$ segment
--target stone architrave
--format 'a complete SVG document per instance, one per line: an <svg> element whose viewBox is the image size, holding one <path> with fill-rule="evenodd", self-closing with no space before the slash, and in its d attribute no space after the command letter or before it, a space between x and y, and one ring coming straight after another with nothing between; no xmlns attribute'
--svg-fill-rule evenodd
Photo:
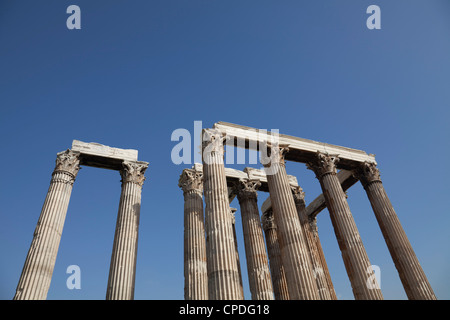
<svg viewBox="0 0 450 320"><path fill-rule="evenodd" d="M277 228L274 220L272 208L270 208L265 212L263 213L261 219L263 228L265 235L270 268L273 288L274 292L275 300L289 300L289 295L284 268L282 263L281 254L277 233Z"/></svg>
<svg viewBox="0 0 450 320"><path fill-rule="evenodd" d="M261 183L257 180L241 179L235 184L234 188L240 204L247 266L250 291L253 300L274 300L274 295L271 280L270 271L266 251L263 232L260 219L257 203L257 190Z"/></svg>
<svg viewBox="0 0 450 320"><path fill-rule="evenodd" d="M353 292L356 300L378 300L383 299L382 293L376 280L368 257L348 204L346 195L343 190L336 175L336 164L339 160L338 156L317 152L316 157L307 164L307 167L315 172L317 178L320 182L337 240L352 287Z"/></svg>
<svg viewBox="0 0 450 320"><path fill-rule="evenodd" d="M74 181L80 168L79 152L75 152L69 149L68 150L57 154L56 164L44 204L36 227L31 245L27 255L20 279L13 300L45 300L49 289L55 264L66 215Z"/></svg>
<svg viewBox="0 0 450 320"><path fill-rule="evenodd" d="M262 154L262 160L266 173L275 222L277 226L277 233L280 245L281 255L286 277L289 293L290 300L316 300L320 299L307 246L300 223L286 172L285 165L284 155L289 150L287 146L279 145L272 145L268 144L267 154Z"/></svg>
<svg viewBox="0 0 450 320"><path fill-rule="evenodd" d="M123 167L120 172L122 179L122 187L112 252L106 297L107 300L134 300L135 279L137 252L139 223L141 200L141 191L145 179L144 172L148 167L148 163L142 162L123 161Z"/></svg>
<svg viewBox="0 0 450 320"><path fill-rule="evenodd" d="M366 192L383 235L407 295L410 300L437 300L433 291L401 224L395 211L388 197L381 180L379 171L375 164L364 162L356 172Z"/></svg>
<svg viewBox="0 0 450 320"><path fill-rule="evenodd" d="M205 228L207 240L206 252L207 252L209 300L237 300L242 298L238 267L236 257L232 225L228 195L228 191L224 165L224 155L223 136L219 131L208 129L204 129L203 133L202 152L205 206Z"/></svg>
<svg viewBox="0 0 450 320"><path fill-rule="evenodd" d="M204 224L203 203L202 192L203 194L203 172L191 169L184 169L179 180L179 187L183 190L184 200L184 275L185 281L184 294L185 300L208 300L208 284L206 254L206 244Z"/></svg>

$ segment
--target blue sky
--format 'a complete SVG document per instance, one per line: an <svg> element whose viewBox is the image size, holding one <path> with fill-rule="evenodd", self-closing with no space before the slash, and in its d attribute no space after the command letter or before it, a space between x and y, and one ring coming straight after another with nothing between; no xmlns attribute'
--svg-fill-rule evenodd
<svg viewBox="0 0 450 320"><path fill-rule="evenodd" d="M139 160L150 162L143 189L135 293L135 299L183 299L183 195L177 184L182 169L191 165L173 165L170 155L175 143L170 138L174 129L185 128L193 133L194 121L202 121L204 128L223 121L265 129L278 129L282 133L363 150L376 154L384 185L423 268L438 298L450 299L450 276L448 185L450 76L450 3L446 1L355 1L137 1L0 1L0 135L2 176L0 186L0 299L12 299L49 184L57 152L70 148L73 139L139 150ZM47 299L104 299L120 193L120 175L114 171L83 167L75 182L50 289ZM406 299L405 294L362 186L358 184L349 190L349 203L371 263L380 267L382 291L386 299ZM318 216L320 238L339 299L354 299L327 210ZM306 194L307 204L321 193L318 181L303 164L287 163L287 172L297 177ZM237 228L246 299L250 299L240 216L237 212ZM81 7L81 30L68 30L66 8L73 3ZM68 290L66 268L73 263L81 267L81 290ZM381 7L381 30L368 30L366 9L371 3ZM261 193L259 199L260 205L268 194ZM240 208L236 199L232 206Z"/></svg>

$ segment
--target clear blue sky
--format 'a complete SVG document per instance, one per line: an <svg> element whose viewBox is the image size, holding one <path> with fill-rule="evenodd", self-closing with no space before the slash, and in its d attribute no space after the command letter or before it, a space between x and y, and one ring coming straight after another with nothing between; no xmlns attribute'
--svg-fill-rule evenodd
<svg viewBox="0 0 450 320"><path fill-rule="evenodd" d="M450 77L450 1L356 1L196 1L13 1L1 0L0 5L0 162L2 170L0 188L0 299L9 299L13 297L48 187L57 152L70 148L73 139L139 150L139 160L150 162L143 190L136 279L135 299L183 299L183 195L177 184L182 169L190 165L173 165L169 154L176 143L170 140L173 129L184 128L193 132L195 120L202 121L205 128L218 121L226 121L258 128L277 129L282 133L363 150L376 154L384 185L438 299L450 299L450 276L448 182ZM118 172L84 167L79 173L73 190L48 299L104 299L120 193L120 177ZM405 294L362 186L358 183L349 192L348 200L371 262L381 267L381 288L386 299L406 299ZM319 216L319 232L338 297L342 299L354 299L328 214L325 210ZM314 175L301 164L287 163L288 173L297 176L309 203L322 191ZM73 3L81 7L82 30L68 30L66 8ZM368 30L366 8L373 3L381 7L381 30ZM81 290L68 290L66 268L73 263L81 267ZM246 280L246 267L240 216L238 212L237 225L243 272ZM245 299L251 299L246 281ZM260 205L268 195L260 193Z"/></svg>

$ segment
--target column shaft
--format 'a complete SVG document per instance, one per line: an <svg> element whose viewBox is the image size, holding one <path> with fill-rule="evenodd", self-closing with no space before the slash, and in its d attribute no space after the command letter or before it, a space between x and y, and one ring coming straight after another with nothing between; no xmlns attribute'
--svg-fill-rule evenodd
<svg viewBox="0 0 450 320"><path fill-rule="evenodd" d="M287 148L275 146L270 148L270 160L264 164L272 203L275 222L278 228L277 233L279 240L282 260L286 276L290 299L295 300L318 300L319 296L307 247L304 238L288 179L285 168L284 159L284 152L288 152Z"/></svg>
<svg viewBox="0 0 450 320"><path fill-rule="evenodd" d="M265 248L264 239L257 203L257 189L260 184L260 181L240 180L235 187L238 199L240 204L244 238L248 276L252 300L273 300L274 296L267 256Z"/></svg>
<svg viewBox="0 0 450 320"><path fill-rule="evenodd" d="M184 294L185 300L208 300L208 285L206 255L206 243L204 225L203 203L202 194L203 188L202 173L191 169L185 169L180 177L179 186L183 189L184 199L184 275L185 281Z"/></svg>
<svg viewBox="0 0 450 320"><path fill-rule="evenodd" d="M331 298L331 300L337 300L337 296L335 292L334 286L332 282L331 277L325 258L323 250L321 244L320 239L318 235L317 224L316 218L314 217L313 219L309 218L309 223L314 236L314 240L316 244L317 250L322 268L326 277L326 280L328 288Z"/></svg>
<svg viewBox="0 0 450 320"><path fill-rule="evenodd" d="M292 187L292 189L297 210L304 237L304 240L307 245L314 272L314 275L321 300L332 300L332 295L327 278L327 274L328 270L327 265L323 266L324 260L321 259L321 255L323 258L323 252L319 253L319 249L317 246L316 238L305 209L304 193L300 187Z"/></svg>
<svg viewBox="0 0 450 320"><path fill-rule="evenodd" d="M277 228L273 217L273 213L271 210L266 212L262 216L262 223L265 234L267 249L268 254L273 288L274 292L275 300L289 300L289 295L285 273L284 268L282 263L281 254L277 233Z"/></svg>
<svg viewBox="0 0 450 320"><path fill-rule="evenodd" d="M408 298L412 300L435 300L436 297L420 264L392 205L387 195L380 178L379 172L374 164L365 163L361 167L359 174L361 178L360 180L364 187L389 250L398 272Z"/></svg>
<svg viewBox="0 0 450 320"><path fill-rule="evenodd" d="M203 130L203 163L205 210L205 225L207 241L208 285L209 299L214 300L235 300L241 298L240 282L235 249L228 195L228 191L223 160L223 138L222 134L214 130Z"/></svg>
<svg viewBox="0 0 450 320"><path fill-rule="evenodd" d="M53 173L48 192L36 227L31 245L27 255L14 298L16 300L42 300L46 299L50 285L55 264L63 228L74 181L79 169L79 153L68 150L58 154L55 169Z"/></svg>
<svg viewBox="0 0 450 320"><path fill-rule="evenodd" d="M234 244L236 257L236 261L239 275L240 295L239 299L244 301L244 292L243 285L242 272L238 247L237 235L236 233L235 212L238 210L235 208L230 208L230 212L232 221L232 225Z"/></svg>
<svg viewBox="0 0 450 320"><path fill-rule="evenodd" d="M132 162L124 161L121 173L122 179L122 187L113 245L106 297L107 300L134 300L135 279L137 252L141 197L141 191L144 180L145 180L144 173L149 164L142 162Z"/></svg>
<svg viewBox="0 0 450 320"><path fill-rule="evenodd" d="M351 284L355 299L362 300L383 299L381 291L375 279L375 284L371 286L368 285L368 281L373 278L373 271L371 265L347 202L346 196L336 175L336 169L335 165L340 159L334 156L318 153L315 161L308 164L308 168L314 170L320 182L337 239Z"/></svg>

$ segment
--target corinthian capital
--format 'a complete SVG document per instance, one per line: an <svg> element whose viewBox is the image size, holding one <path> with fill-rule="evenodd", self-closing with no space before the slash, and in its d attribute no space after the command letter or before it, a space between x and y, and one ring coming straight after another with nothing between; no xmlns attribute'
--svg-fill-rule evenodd
<svg viewBox="0 0 450 320"><path fill-rule="evenodd" d="M266 231L270 229L276 229L276 225L275 223L272 209L270 209L268 210L262 214L261 218L263 230Z"/></svg>
<svg viewBox="0 0 450 320"><path fill-rule="evenodd" d="M145 180L144 172L148 167L148 163L144 162L123 161L122 166L123 167L121 171L120 172L122 179L122 183L127 183L129 182L137 184L140 186L142 186Z"/></svg>
<svg viewBox="0 0 450 320"><path fill-rule="evenodd" d="M261 186L261 182L259 180L255 179L239 179L239 181L235 183L234 187L234 191L235 191L239 201L241 201L249 199L256 199L257 197L257 191L260 186Z"/></svg>
<svg viewBox="0 0 450 320"><path fill-rule="evenodd" d="M80 164L79 166L80 160L80 153L69 149L65 151L57 154L56 163L55 167L54 172L65 172L70 174L75 178L80 168Z"/></svg>
<svg viewBox="0 0 450 320"><path fill-rule="evenodd" d="M266 143L261 150L261 161L264 167L268 168L269 167L273 164L280 164L284 166L285 164L285 156L286 154L289 150L288 145L275 143L274 144L268 143Z"/></svg>
<svg viewBox="0 0 450 320"><path fill-rule="evenodd" d="M339 161L338 155L330 155L326 153L317 152L315 158L311 161L307 163L307 168L315 172L317 178L320 179L323 175L331 173L332 175L337 173L336 165Z"/></svg>
<svg viewBox="0 0 450 320"><path fill-rule="evenodd" d="M183 191L185 193L192 191L194 191L200 194L202 194L203 190L203 173L199 171L197 171L193 169L184 169L180 177L178 185Z"/></svg>
<svg viewBox="0 0 450 320"><path fill-rule="evenodd" d="M294 200L296 204L301 203L305 203L305 194L300 186L291 186L291 190L293 194Z"/></svg>
<svg viewBox="0 0 450 320"><path fill-rule="evenodd" d="M215 156L219 154L219 159L223 161L224 149L224 141L226 137L223 132L215 129L204 129L202 133L202 152L204 161L209 165L212 158L217 160Z"/></svg>
<svg viewBox="0 0 450 320"><path fill-rule="evenodd" d="M377 165L373 163L363 162L356 171L356 175L360 180L363 186L365 187L369 184L376 181L382 182L381 181L379 169L375 166Z"/></svg>

